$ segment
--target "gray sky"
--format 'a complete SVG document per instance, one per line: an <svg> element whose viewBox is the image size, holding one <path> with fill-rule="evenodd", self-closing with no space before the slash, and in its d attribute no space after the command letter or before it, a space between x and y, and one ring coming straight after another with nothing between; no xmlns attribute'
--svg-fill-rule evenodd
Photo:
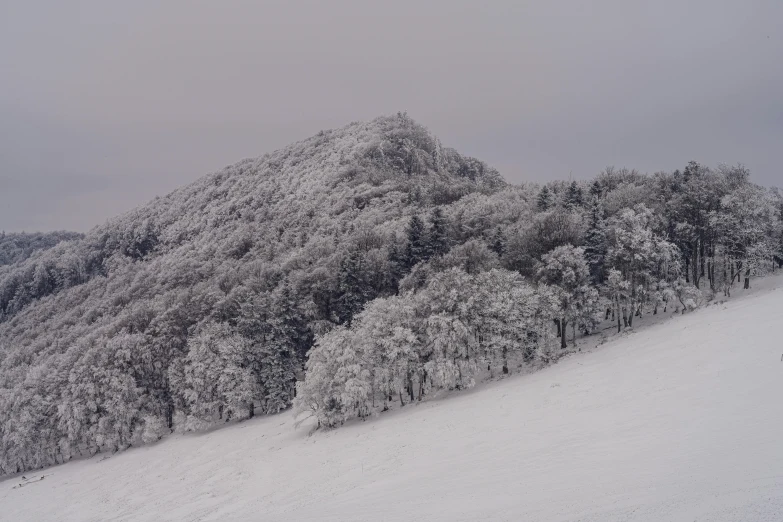
<svg viewBox="0 0 783 522"><path fill-rule="evenodd" d="M783 185L783 1L511 1L334 1L144 0L124 1L0 0L0 228L8 231L60 229L86 230L115 215L245 157L255 157L325 129L404 110L439 136L444 143L493 164L510 181L592 177L609 164L648 171L680 169L690 158L710 165L744 162L758 183Z"/></svg>

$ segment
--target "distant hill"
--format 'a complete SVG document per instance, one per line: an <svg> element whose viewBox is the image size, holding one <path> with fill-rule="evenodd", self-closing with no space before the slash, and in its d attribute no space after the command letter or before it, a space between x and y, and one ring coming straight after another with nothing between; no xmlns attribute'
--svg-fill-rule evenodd
<svg viewBox="0 0 783 522"><path fill-rule="evenodd" d="M24 261L37 252L51 248L61 242L79 239L83 239L84 235L78 233L62 231L45 233L10 233L0 232L0 266L10 265Z"/></svg>

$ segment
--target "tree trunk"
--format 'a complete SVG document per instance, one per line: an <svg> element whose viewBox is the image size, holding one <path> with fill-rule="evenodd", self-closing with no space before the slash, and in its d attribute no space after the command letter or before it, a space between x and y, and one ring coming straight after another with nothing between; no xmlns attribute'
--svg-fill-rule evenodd
<svg viewBox="0 0 783 522"><path fill-rule="evenodd" d="M699 251L700 260L700 277L704 277L705 275L705 265L704 244L702 240L700 247L700 253Z"/></svg>
<svg viewBox="0 0 783 522"><path fill-rule="evenodd" d="M575 319L572 325L572 346L575 347L577 346L576 341L576 321Z"/></svg>
<svg viewBox="0 0 783 522"><path fill-rule="evenodd" d="M635 274L635 270L630 273L631 297L630 310L628 316L628 327L632 327L633 317L636 307L636 293Z"/></svg>
<svg viewBox="0 0 783 522"><path fill-rule="evenodd" d="M562 318L561 321L560 331L561 335L560 334L561 342L561 349L565 349L567 346L567 340L566 338L567 334L566 330L567 324L566 318Z"/></svg>
<svg viewBox="0 0 783 522"><path fill-rule="evenodd" d="M167 401L165 414L166 418L167 426L170 431L173 427L173 420L174 408L171 402Z"/></svg>
<svg viewBox="0 0 783 522"><path fill-rule="evenodd" d="M418 400L421 401L424 395L424 385L426 381L427 375L427 374L426 370L423 370L423 373L419 375L419 393Z"/></svg>
<svg viewBox="0 0 783 522"><path fill-rule="evenodd" d="M399 398L401 406L402 407L404 407L405 404L403 400L402 390L399 390Z"/></svg>
<svg viewBox="0 0 783 522"><path fill-rule="evenodd" d="M750 269L746 269L745 274L744 285L744 289L749 289L750 287Z"/></svg>

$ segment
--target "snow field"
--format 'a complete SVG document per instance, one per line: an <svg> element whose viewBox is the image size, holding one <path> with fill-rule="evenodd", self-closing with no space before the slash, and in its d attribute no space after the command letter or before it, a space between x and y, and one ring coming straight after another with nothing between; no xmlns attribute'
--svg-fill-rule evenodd
<svg viewBox="0 0 783 522"><path fill-rule="evenodd" d="M659 323L619 337L587 353L571 356L537 373L505 379L325 432L309 435L308 425L295 429L291 413L257 419L207 433L172 436L158 444L121 453L106 459L104 455L26 474L28 480L48 475L19 489L20 476L0 481L0 520L17 521L204 520L331 521L406 520L689 521L783 521L783 377L783 278L770 278L771 289Z"/></svg>

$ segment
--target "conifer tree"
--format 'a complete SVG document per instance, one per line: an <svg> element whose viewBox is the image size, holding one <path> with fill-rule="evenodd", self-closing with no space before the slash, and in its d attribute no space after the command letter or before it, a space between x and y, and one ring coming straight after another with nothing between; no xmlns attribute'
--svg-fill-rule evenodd
<svg viewBox="0 0 783 522"><path fill-rule="evenodd" d="M424 223L418 215L413 215L410 219L407 231L407 242L405 256L405 261L407 272L416 264L427 259L427 241Z"/></svg>
<svg viewBox="0 0 783 522"><path fill-rule="evenodd" d="M608 248L605 225L603 217L603 209L598 199L594 199L591 206L590 220L587 232L585 236L585 257L589 266L591 279L595 285L599 285L603 283L604 277L604 267L605 259Z"/></svg>
<svg viewBox="0 0 783 522"><path fill-rule="evenodd" d="M340 323L350 323L352 318L361 308L368 298L362 275L362 254L357 250L352 250L348 255L343 258L340 266L337 302L335 308Z"/></svg>
<svg viewBox="0 0 783 522"><path fill-rule="evenodd" d="M388 253L387 257L388 261L387 287L395 293L397 293L399 281L405 276L408 271L407 266L407 262L405 249L395 237L392 240L388 248Z"/></svg>
<svg viewBox="0 0 783 522"><path fill-rule="evenodd" d="M570 209L574 209L583 206L583 194L582 190L578 185L576 181L572 181L568 188L566 195L566 207Z"/></svg>
<svg viewBox="0 0 783 522"><path fill-rule="evenodd" d="M258 375L263 387L263 412L267 414L276 413L289 407L293 401L296 379L296 372L299 366L295 356L295 347L285 326L285 321L276 317L270 325L270 330L265 340L258 348Z"/></svg>
<svg viewBox="0 0 783 522"><path fill-rule="evenodd" d="M312 344L313 336L312 332L308 326L304 315L297 304L297 297L288 280L285 280L273 301L273 305L275 312L275 316L278 320L293 354L298 361L304 361L307 351Z"/></svg>
<svg viewBox="0 0 783 522"><path fill-rule="evenodd" d="M537 207L539 211L546 211L550 209L554 205L553 197L549 188L546 184L539 193L537 199Z"/></svg>
<svg viewBox="0 0 783 522"><path fill-rule="evenodd" d="M490 245L490 249L498 255L498 257L502 257L505 251L505 238L502 231L500 227L498 227L494 234Z"/></svg>
<svg viewBox="0 0 783 522"><path fill-rule="evenodd" d="M430 216L430 227L429 232L427 254L433 256L439 256L445 254L449 249L449 240L447 232L447 222L440 207L435 207Z"/></svg>
<svg viewBox="0 0 783 522"><path fill-rule="evenodd" d="M601 185L597 179L596 179L592 184L590 188L590 197L594 199L600 199L602 195L602 189Z"/></svg>

